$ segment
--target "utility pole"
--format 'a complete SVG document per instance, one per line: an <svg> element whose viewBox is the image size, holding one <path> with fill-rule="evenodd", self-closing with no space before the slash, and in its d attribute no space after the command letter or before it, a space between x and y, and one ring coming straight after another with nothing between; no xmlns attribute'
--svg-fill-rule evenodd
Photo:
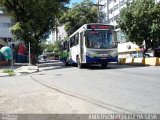
<svg viewBox="0 0 160 120"><path fill-rule="evenodd" d="M13 53L13 43L11 38L11 69L13 72L13 58L14 60Z"/></svg>
<svg viewBox="0 0 160 120"><path fill-rule="evenodd" d="M92 4L96 6L97 6L97 23L101 22L100 21L100 15L99 10L99 6L103 6L105 5L100 5L99 2L99 0L97 2L97 4Z"/></svg>
<svg viewBox="0 0 160 120"><path fill-rule="evenodd" d="M31 56L30 45L30 41L29 44L29 68L30 70L31 60Z"/></svg>
<svg viewBox="0 0 160 120"><path fill-rule="evenodd" d="M115 30L115 22L114 9L114 2L116 1L113 0L113 25Z"/></svg>
<svg viewBox="0 0 160 120"><path fill-rule="evenodd" d="M98 15L97 19L97 23L101 22L99 20L100 15L99 14L99 0L98 0L97 4L98 2L97 7L97 17Z"/></svg>

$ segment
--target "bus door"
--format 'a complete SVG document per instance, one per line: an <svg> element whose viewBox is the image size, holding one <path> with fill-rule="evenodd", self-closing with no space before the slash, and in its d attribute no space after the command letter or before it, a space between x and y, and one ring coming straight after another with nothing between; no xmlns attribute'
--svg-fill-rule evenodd
<svg viewBox="0 0 160 120"><path fill-rule="evenodd" d="M83 41L84 41L83 37L84 35L83 34L85 33L81 32L80 35L80 42L79 40L80 46L80 62L84 61L83 60L84 48L84 46Z"/></svg>

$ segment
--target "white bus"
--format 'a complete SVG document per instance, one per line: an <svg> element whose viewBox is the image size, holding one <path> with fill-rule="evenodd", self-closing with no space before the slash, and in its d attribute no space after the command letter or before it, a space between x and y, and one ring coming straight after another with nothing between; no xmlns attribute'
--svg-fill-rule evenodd
<svg viewBox="0 0 160 120"><path fill-rule="evenodd" d="M63 51L61 55L61 60L67 64L77 64L79 68L81 68L86 64L101 64L102 67L106 67L109 61L110 62L116 62L118 61L117 42L116 37L116 33L114 30L114 26L105 24L97 23L89 23L91 24L86 24L81 27L75 32L71 35L69 40L65 42ZM68 47L65 46L67 45Z"/></svg>

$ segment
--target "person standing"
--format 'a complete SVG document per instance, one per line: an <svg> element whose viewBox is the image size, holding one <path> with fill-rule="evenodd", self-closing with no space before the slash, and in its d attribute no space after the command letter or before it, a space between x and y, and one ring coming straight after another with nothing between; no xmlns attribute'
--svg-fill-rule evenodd
<svg viewBox="0 0 160 120"><path fill-rule="evenodd" d="M26 44L20 43L19 42L18 51L18 62L20 63L24 63L26 60L25 61L26 57L25 58L26 54L27 49L25 45Z"/></svg>

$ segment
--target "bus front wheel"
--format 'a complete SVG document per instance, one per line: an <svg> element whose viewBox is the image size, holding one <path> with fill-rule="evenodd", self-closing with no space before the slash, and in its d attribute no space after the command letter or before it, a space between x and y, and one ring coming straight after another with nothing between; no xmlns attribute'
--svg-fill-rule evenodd
<svg viewBox="0 0 160 120"><path fill-rule="evenodd" d="M77 64L78 68L82 68L83 66L81 62L80 63L80 59L81 58L77 57Z"/></svg>
<svg viewBox="0 0 160 120"><path fill-rule="evenodd" d="M108 64L109 63L103 63L101 64L102 68L106 68Z"/></svg>

